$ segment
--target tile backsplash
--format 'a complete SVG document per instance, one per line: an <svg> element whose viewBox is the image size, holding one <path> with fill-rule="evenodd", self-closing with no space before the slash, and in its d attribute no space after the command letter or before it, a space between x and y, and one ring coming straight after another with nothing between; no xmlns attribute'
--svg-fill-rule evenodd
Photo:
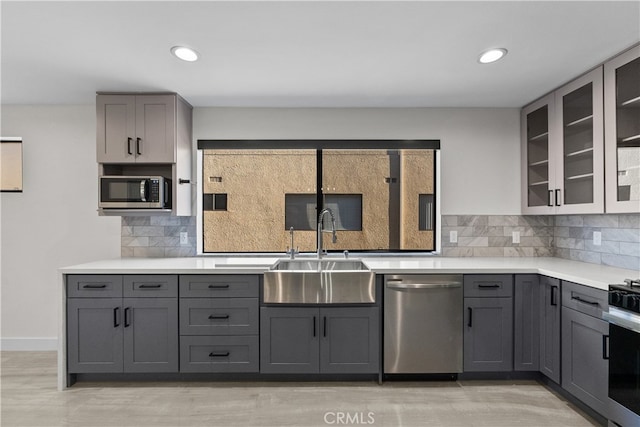
<svg viewBox="0 0 640 427"><path fill-rule="evenodd" d="M555 257L636 270L640 270L640 214L607 214L603 215L563 215L557 216L535 215L443 215L441 227L443 256L462 257ZM122 218L121 256L126 257L179 257L196 255L196 217L132 216ZM180 232L188 232L188 245L180 245ZM594 232L601 232L601 245L594 244ZM451 231L457 232L457 243L450 242ZM520 243L513 243L513 231L519 233Z"/></svg>

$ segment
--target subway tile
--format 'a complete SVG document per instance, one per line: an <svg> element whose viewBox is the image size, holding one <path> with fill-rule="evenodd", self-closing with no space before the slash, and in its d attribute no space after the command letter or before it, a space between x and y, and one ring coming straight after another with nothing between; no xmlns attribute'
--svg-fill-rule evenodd
<svg viewBox="0 0 640 427"><path fill-rule="evenodd" d="M577 239L593 239L593 231L601 231L601 228L583 227L569 227L569 237Z"/></svg>
<svg viewBox="0 0 640 427"><path fill-rule="evenodd" d="M123 225L121 228L121 236L133 236L133 226L127 226Z"/></svg>
<svg viewBox="0 0 640 427"><path fill-rule="evenodd" d="M540 237L534 236L530 237L526 236L525 237L521 237L519 246L526 247L550 247L552 238L550 237Z"/></svg>
<svg viewBox="0 0 640 427"><path fill-rule="evenodd" d="M145 247L149 246L149 237L130 237L124 236L126 237L121 237L121 246L130 247Z"/></svg>
<svg viewBox="0 0 640 427"><path fill-rule="evenodd" d="M583 222L585 227L606 227L617 228L619 223L617 215L583 215Z"/></svg>
<svg viewBox="0 0 640 427"><path fill-rule="evenodd" d="M488 226L515 226L519 224L519 216L515 215L488 215Z"/></svg>
<svg viewBox="0 0 640 427"><path fill-rule="evenodd" d="M508 237L511 237L513 232L515 231L519 232L521 237L528 236L533 236L534 234L534 229L530 227L526 226L518 226L516 227L504 227L504 235Z"/></svg>
<svg viewBox="0 0 640 427"><path fill-rule="evenodd" d="M584 242L582 239L566 238L555 238L554 241L556 247L562 248L573 249L577 249L581 250L584 249Z"/></svg>
<svg viewBox="0 0 640 427"><path fill-rule="evenodd" d="M458 246L463 247L488 247L488 237L459 237L458 242L459 242Z"/></svg>
<svg viewBox="0 0 640 427"><path fill-rule="evenodd" d="M164 236L164 227L160 226L133 226L133 236Z"/></svg>
<svg viewBox="0 0 640 427"><path fill-rule="evenodd" d="M627 215L618 215L619 219L619 228L631 228L640 229L640 214L631 214Z"/></svg>
<svg viewBox="0 0 640 427"><path fill-rule="evenodd" d="M164 247L175 247L180 246L180 242L179 237L169 236L154 236L149 238L149 246Z"/></svg>
<svg viewBox="0 0 640 427"><path fill-rule="evenodd" d="M488 225L488 217L485 215L459 215L458 218L458 226L473 226Z"/></svg>
<svg viewBox="0 0 640 427"><path fill-rule="evenodd" d="M535 227L531 227L534 236L543 237L552 237L554 234L554 227L548 226L533 226Z"/></svg>
<svg viewBox="0 0 640 427"><path fill-rule="evenodd" d="M570 250L567 248L560 248L556 246L552 247L553 253L553 257L561 258L566 259L570 259Z"/></svg>
<svg viewBox="0 0 640 427"><path fill-rule="evenodd" d="M190 227L188 226L165 226L164 229L164 235L167 236L177 236L179 237L181 232L185 232L189 233Z"/></svg>
<svg viewBox="0 0 640 427"><path fill-rule="evenodd" d="M602 228L602 240L607 240L623 242L640 242L640 229L620 228Z"/></svg>
<svg viewBox="0 0 640 427"><path fill-rule="evenodd" d="M554 252L552 247L548 246L549 247L533 247L534 256L537 257L552 257L554 256Z"/></svg>
<svg viewBox="0 0 640 427"><path fill-rule="evenodd" d="M533 227L534 226L554 226L554 217L547 215L538 215L536 216L523 216L519 217L517 225L529 226Z"/></svg>
<svg viewBox="0 0 640 427"><path fill-rule="evenodd" d="M134 250L134 257L164 257L164 249L159 247L135 247Z"/></svg>
<svg viewBox="0 0 640 427"><path fill-rule="evenodd" d="M455 215L443 215L441 218L442 225L447 227L452 226L457 226L458 224L458 217Z"/></svg>
<svg viewBox="0 0 640 427"><path fill-rule="evenodd" d="M587 251L602 253L619 254L620 252L620 242L602 240L601 245L594 245L592 239L585 239L585 243L584 248Z"/></svg>
<svg viewBox="0 0 640 427"><path fill-rule="evenodd" d="M557 226L555 227L554 228L554 237L569 237L570 235L570 227L566 226Z"/></svg>
<svg viewBox="0 0 640 427"><path fill-rule="evenodd" d="M164 248L164 256L169 257L182 257L195 256L196 254L195 246L191 247L187 246L183 246L181 247L168 247Z"/></svg>
<svg viewBox="0 0 640 427"><path fill-rule="evenodd" d="M640 257L620 255L602 254L602 264L617 267L639 271L640 269Z"/></svg>
<svg viewBox="0 0 640 427"><path fill-rule="evenodd" d="M498 237L499 236L504 236L504 227L502 226L489 226L485 228L484 229L484 233L482 234L474 234L477 236L490 236L488 237L494 236Z"/></svg>
<svg viewBox="0 0 640 427"><path fill-rule="evenodd" d="M570 250L569 259L583 262L599 264L601 263L601 254L599 253L580 250Z"/></svg>
<svg viewBox="0 0 640 427"><path fill-rule="evenodd" d="M619 253L622 255L640 257L640 243L619 242Z"/></svg>
<svg viewBox="0 0 640 427"><path fill-rule="evenodd" d="M499 248L479 247L473 247L473 257L504 257L505 248Z"/></svg>
<svg viewBox="0 0 640 427"><path fill-rule="evenodd" d="M121 246L121 257L133 257L134 255L134 249L133 247L129 247Z"/></svg>
<svg viewBox="0 0 640 427"><path fill-rule="evenodd" d="M535 255L534 248L530 247L505 247L504 250L504 257L532 257Z"/></svg>
<svg viewBox="0 0 640 427"><path fill-rule="evenodd" d="M579 227L583 226L583 220L582 216L578 215L574 215L568 216L561 215L555 217L555 226L568 226Z"/></svg>
<svg viewBox="0 0 640 427"><path fill-rule="evenodd" d="M473 255L473 248L468 248L470 247L464 248L457 247L453 248L443 248L443 256L452 257L472 257Z"/></svg>
<svg viewBox="0 0 640 427"><path fill-rule="evenodd" d="M499 237L495 236L489 236L488 239L488 246L491 247L500 247L513 246L512 240L510 237L502 236Z"/></svg>
<svg viewBox="0 0 640 427"><path fill-rule="evenodd" d="M122 225L133 226L146 226L150 225L150 217L144 216L146 217L138 216L131 216L129 217L123 216L121 220Z"/></svg>

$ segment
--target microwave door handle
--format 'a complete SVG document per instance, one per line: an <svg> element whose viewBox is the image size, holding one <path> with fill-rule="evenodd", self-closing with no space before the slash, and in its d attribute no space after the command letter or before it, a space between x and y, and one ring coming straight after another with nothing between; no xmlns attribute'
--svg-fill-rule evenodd
<svg viewBox="0 0 640 427"><path fill-rule="evenodd" d="M140 198L142 202L146 202L146 182L145 180L141 180L140 183Z"/></svg>

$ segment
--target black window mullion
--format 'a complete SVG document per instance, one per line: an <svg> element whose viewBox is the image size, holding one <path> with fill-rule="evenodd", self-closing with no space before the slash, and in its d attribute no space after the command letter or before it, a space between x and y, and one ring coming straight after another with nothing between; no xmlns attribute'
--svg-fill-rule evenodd
<svg viewBox="0 0 640 427"><path fill-rule="evenodd" d="M315 223L317 224L320 213L324 206L323 189L322 191L323 183L323 168L322 149L318 149L316 153L316 189L317 187L316 196L316 212Z"/></svg>

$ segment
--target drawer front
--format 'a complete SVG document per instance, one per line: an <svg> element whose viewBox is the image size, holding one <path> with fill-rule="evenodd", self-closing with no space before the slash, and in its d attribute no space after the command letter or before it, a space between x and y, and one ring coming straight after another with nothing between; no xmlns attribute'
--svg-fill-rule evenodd
<svg viewBox="0 0 640 427"><path fill-rule="evenodd" d="M126 275L123 277L124 291L124 297L177 297L178 293L178 279L177 275Z"/></svg>
<svg viewBox="0 0 640 427"><path fill-rule="evenodd" d="M119 275L67 275L67 297L102 298L115 298L123 296L123 276Z"/></svg>
<svg viewBox="0 0 640 427"><path fill-rule="evenodd" d="M249 335L258 334L259 329L258 304L258 298L180 298L180 335Z"/></svg>
<svg viewBox="0 0 640 427"><path fill-rule="evenodd" d="M179 293L181 297L223 297L221 298L244 297L257 298L259 295L259 290L260 276L256 275L181 275L179 278Z"/></svg>
<svg viewBox="0 0 640 427"><path fill-rule="evenodd" d="M253 336L194 336L180 337L180 372L211 372L216 373L259 372L259 340L257 335Z"/></svg>
<svg viewBox="0 0 640 427"><path fill-rule="evenodd" d="M513 294L513 275L490 275L464 275L464 297L511 297Z"/></svg>
<svg viewBox="0 0 640 427"><path fill-rule="evenodd" d="M580 312L600 319L603 311L608 310L608 292L606 291L566 281L562 281L562 305L573 309Z"/></svg>

